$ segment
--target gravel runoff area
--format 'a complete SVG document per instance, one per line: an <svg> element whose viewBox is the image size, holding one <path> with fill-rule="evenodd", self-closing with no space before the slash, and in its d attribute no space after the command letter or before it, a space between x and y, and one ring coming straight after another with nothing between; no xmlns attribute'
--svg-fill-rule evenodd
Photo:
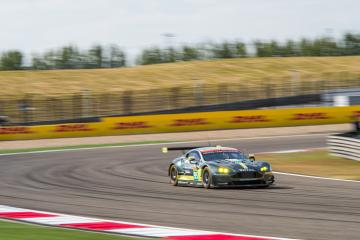
<svg viewBox="0 0 360 240"><path fill-rule="evenodd" d="M99 144L109 144L154 141L186 141L209 140L223 139L240 138L263 137L273 136L292 135L310 134L329 133L344 132L348 131L352 128L351 124L336 124L334 125L300 126L296 127L265 128L247 129L235 129L227 130L205 131L187 132L173 133L145 134L133 135L107 136L93 137L71 138L49 139L30 140L10 141L0 141L0 149L4 149L8 150L13 149L19 149L55 147Z"/></svg>

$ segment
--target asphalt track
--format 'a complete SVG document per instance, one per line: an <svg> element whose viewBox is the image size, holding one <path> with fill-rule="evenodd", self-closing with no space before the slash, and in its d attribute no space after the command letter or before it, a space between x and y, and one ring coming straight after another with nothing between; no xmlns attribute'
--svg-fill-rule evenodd
<svg viewBox="0 0 360 240"><path fill-rule="evenodd" d="M307 239L360 239L360 183L305 178L293 176L277 175L277 184L271 189L232 189L208 190L200 188L182 187L174 187L168 184L167 170L168 162L176 153L161 154L160 146L145 146L143 147L130 147L28 154L7 156L0 156L0 204L39 210L56 212L159 225L246 234ZM276 151L298 148L325 147L325 135L271 138L259 138L218 142L216 144L235 147L252 152ZM196 143L196 145L205 145L208 143Z"/></svg>

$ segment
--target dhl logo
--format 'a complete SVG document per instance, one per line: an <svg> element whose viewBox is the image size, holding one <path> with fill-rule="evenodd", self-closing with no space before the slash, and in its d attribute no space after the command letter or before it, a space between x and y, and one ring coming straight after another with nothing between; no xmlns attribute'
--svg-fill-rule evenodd
<svg viewBox="0 0 360 240"><path fill-rule="evenodd" d="M245 123L262 122L266 122L271 121L264 115L255 115L253 116L234 116L230 122L233 123Z"/></svg>
<svg viewBox="0 0 360 240"><path fill-rule="evenodd" d="M292 120L306 120L323 119L329 119L330 117L326 115L328 114L321 112L317 112L319 113L298 113L294 114L293 118L289 119Z"/></svg>
<svg viewBox="0 0 360 240"><path fill-rule="evenodd" d="M148 128L152 127L146 122L142 121L137 121L139 122L118 122L116 123L114 128L112 128L116 130L131 129L135 129Z"/></svg>
<svg viewBox="0 0 360 240"><path fill-rule="evenodd" d="M59 125L55 128L54 132L71 132L86 131L90 131L94 129L90 128L88 124L71 124L69 125Z"/></svg>
<svg viewBox="0 0 360 240"><path fill-rule="evenodd" d="M201 125L205 125L210 123L204 118L196 118L194 119L178 119L174 120L174 121L170 126L176 127L183 126L188 126Z"/></svg>
<svg viewBox="0 0 360 240"><path fill-rule="evenodd" d="M352 117L355 118L360 118L360 111L354 111Z"/></svg>
<svg viewBox="0 0 360 240"><path fill-rule="evenodd" d="M28 127L1 127L0 130L0 134L30 134L34 132Z"/></svg>

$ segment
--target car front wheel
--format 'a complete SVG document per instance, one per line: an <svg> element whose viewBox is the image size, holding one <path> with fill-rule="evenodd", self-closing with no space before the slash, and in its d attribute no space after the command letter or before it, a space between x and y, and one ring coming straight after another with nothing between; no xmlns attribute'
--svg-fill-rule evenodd
<svg viewBox="0 0 360 240"><path fill-rule="evenodd" d="M203 172L203 175L202 180L204 188L208 189L212 188L213 183L212 182L212 176L210 171L209 168L206 167Z"/></svg>
<svg viewBox="0 0 360 240"><path fill-rule="evenodd" d="M173 186L177 186L178 184L178 173L175 165L172 165L170 169L169 176L170 174L170 182Z"/></svg>

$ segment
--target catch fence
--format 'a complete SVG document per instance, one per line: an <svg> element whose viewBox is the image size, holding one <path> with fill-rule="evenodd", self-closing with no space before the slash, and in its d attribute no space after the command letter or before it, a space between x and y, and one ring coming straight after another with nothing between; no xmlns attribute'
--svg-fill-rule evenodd
<svg viewBox="0 0 360 240"><path fill-rule="evenodd" d="M166 110L180 109L193 106L201 106L270 98L302 95L305 94L316 94L341 88L347 88L360 87L360 75L353 74L351 78L331 79L324 78L314 80L310 75L309 80L283 79L268 79L268 81L232 83L219 83L215 84L196 81L193 85L168 87L169 88L155 88L143 90L130 90L115 92L106 92L102 93L86 90L76 93L56 95L51 96L26 94L20 97L4 96L0 96L0 116L6 116L9 120L11 124L23 124L46 121L58 121L70 119L76 119L120 115L129 115L150 112Z"/></svg>

